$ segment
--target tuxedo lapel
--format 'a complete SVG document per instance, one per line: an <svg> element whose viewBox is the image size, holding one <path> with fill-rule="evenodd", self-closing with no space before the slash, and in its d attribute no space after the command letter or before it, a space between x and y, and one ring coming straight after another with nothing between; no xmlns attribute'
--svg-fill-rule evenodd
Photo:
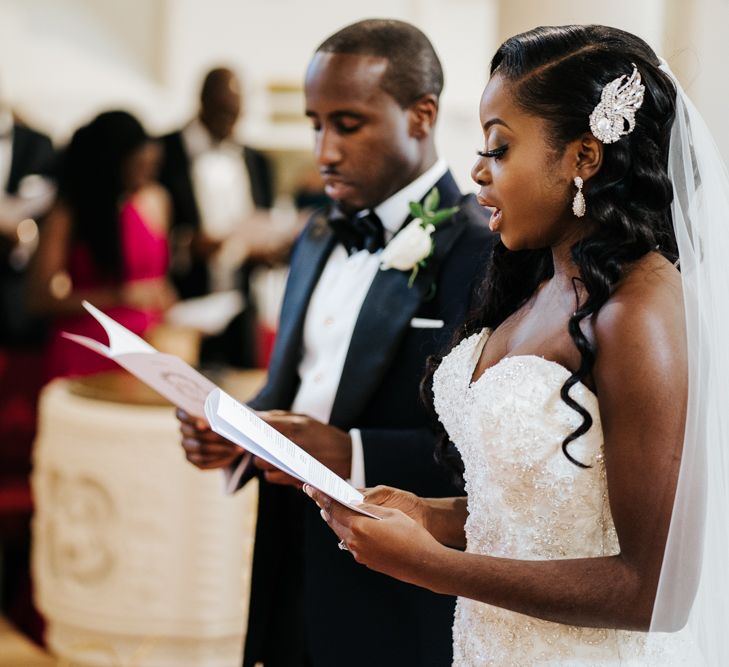
<svg viewBox="0 0 729 667"><path fill-rule="evenodd" d="M330 423L343 427L353 423L375 391L397 352L412 319L431 290L437 277L438 266L463 230L458 212L452 219L438 226L433 236L435 250L425 269L421 271L412 287L408 286L409 272L394 270L378 271L362 306L355 326L330 417ZM442 208L458 205L461 195L451 175L448 171L436 185L440 193Z"/></svg>
<svg viewBox="0 0 729 667"><path fill-rule="evenodd" d="M350 424L361 411L390 364L410 321L417 311L424 296L421 282L417 281L412 287L408 287L408 274L399 270L378 271L366 297L355 326L332 409L330 423L341 427Z"/></svg>
<svg viewBox="0 0 729 667"><path fill-rule="evenodd" d="M311 296L329 255L336 241L326 221L326 212L316 214L317 218L309 225L299 241L297 250L292 261L287 287L282 306L281 322L269 367L268 375L276 384L265 387L266 402L281 408L288 408L294 396L297 385L296 379L301 352L303 325Z"/></svg>

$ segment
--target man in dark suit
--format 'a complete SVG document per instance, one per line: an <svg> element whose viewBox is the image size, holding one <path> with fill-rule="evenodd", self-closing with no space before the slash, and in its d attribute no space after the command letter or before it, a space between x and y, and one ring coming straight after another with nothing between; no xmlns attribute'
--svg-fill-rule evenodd
<svg viewBox="0 0 729 667"><path fill-rule="evenodd" d="M223 245L243 229L259 210L271 208L273 197L272 176L268 161L261 152L235 142L233 132L241 114L242 98L239 79L228 68L215 68L205 75L200 94L199 114L181 130L162 137L164 156L158 180L170 191L172 203L171 245L172 249L171 277L180 297L185 299L231 289L241 290L246 307L233 319L222 334L203 341L200 358L204 362L224 362L245 367L256 366L256 311L250 291L250 275L258 259L269 261L269 257L246 251L247 260L219 262L225 256ZM273 260L280 260L275 247Z"/></svg>
<svg viewBox="0 0 729 667"><path fill-rule="evenodd" d="M51 141L47 136L16 122L9 110L0 107L0 209L0 343L27 343L41 332L38 326L29 316L25 303L24 288L27 265L37 242L37 221L49 208L56 191L50 178L55 155Z"/></svg>
<svg viewBox="0 0 729 667"><path fill-rule="evenodd" d="M270 208L272 201L272 182L268 162L262 153L250 147L237 144L233 138L233 131L241 113L240 83L232 70L216 67L205 76L201 89L199 115L182 129L160 138L165 150L158 180L170 191L173 206L172 231L176 244L177 264L173 266L173 278L181 298L203 296L211 291L209 259L221 247L225 230L220 227L236 224L254 208ZM221 195L231 202L228 211L207 211L208 181L216 179L230 185L232 196ZM227 215L233 219L218 220Z"/></svg>
<svg viewBox="0 0 729 667"><path fill-rule="evenodd" d="M4 612L16 626L39 641L42 637L42 622L32 603L30 569L30 529L31 509L24 497L31 498L28 480L31 467L31 450L36 430L36 406L43 379L40 347L45 331L44 323L31 316L26 301L27 266L37 244L40 220L48 210L56 193L51 176L55 154L50 138L18 122L9 110L0 106L0 472L0 495L3 499L1 510L6 519L0 539L4 564L0 577L0 588L3 592Z"/></svg>
<svg viewBox="0 0 729 667"><path fill-rule="evenodd" d="M419 384L429 355L442 352L466 315L472 290L481 278L493 244L485 216L472 195L462 196L444 162L437 157L433 136L443 78L440 63L427 37L411 25L393 20L368 20L346 27L325 41L315 53L306 74L306 108L315 132L315 151L327 194L337 205L313 215L295 247L267 384L251 405L270 423L355 486L394 485L428 497L461 494L434 460L435 440L429 415L419 399ZM244 665L282 666L397 665L441 666L450 664L454 600L382 576L357 565L348 553L341 551L315 507L298 489L286 485L290 478L235 448L208 430L204 422L179 414L187 458L201 468L229 466L231 488L239 487L262 470L251 596ZM434 251L411 284L411 270L381 270L378 250L409 222L409 201L421 202L435 185L443 207L458 206L458 212L433 232Z"/></svg>

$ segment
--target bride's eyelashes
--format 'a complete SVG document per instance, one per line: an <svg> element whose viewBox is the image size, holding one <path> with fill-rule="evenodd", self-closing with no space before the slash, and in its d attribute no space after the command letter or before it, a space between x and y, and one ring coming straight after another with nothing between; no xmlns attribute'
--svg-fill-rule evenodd
<svg viewBox="0 0 729 667"><path fill-rule="evenodd" d="M503 158L508 149L508 144L504 144L501 146L491 150L483 151L478 150L477 153L480 157L487 158L493 158L497 161Z"/></svg>

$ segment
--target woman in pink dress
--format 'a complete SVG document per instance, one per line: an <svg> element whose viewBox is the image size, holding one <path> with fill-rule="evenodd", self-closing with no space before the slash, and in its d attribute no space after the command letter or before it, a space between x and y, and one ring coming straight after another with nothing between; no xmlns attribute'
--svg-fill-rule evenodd
<svg viewBox="0 0 729 667"><path fill-rule="evenodd" d="M174 293L166 278L169 259L167 232L169 208L166 192L155 181L160 156L159 149L134 117L122 110L101 114L74 134L61 162L58 199L43 226L31 276L31 303L35 310L55 318L48 347L47 371L48 379L60 376L84 375L115 368L115 364L61 337L63 331L92 337L107 343L101 326L82 309L82 300L88 300L135 333L142 335L161 320L165 309L174 301Z"/></svg>

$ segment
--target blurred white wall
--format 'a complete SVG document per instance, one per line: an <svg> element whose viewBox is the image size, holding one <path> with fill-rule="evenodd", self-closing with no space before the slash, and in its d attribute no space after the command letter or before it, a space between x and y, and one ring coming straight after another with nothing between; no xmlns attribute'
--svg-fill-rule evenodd
<svg viewBox="0 0 729 667"><path fill-rule="evenodd" d="M438 138L441 151L449 161L462 187L470 187L468 172L481 139L477 118L478 99L486 78L490 56L503 38L536 25L576 22L598 22L619 26L641 35L669 59L708 121L725 156L729 160L729 89L724 64L729 58L729 0L549 0L370 0L364 5L324 0L165 0L0 0L0 92L27 121L50 133L58 141L64 141L77 125L103 108L124 107L136 112L153 132L165 131L183 122L194 112L200 77L209 66L221 63L236 67L247 79L249 117L244 132L251 143L307 149L311 144L310 132L305 124L275 131L264 120L267 114L265 88L269 81L300 83L310 54L321 40L341 26L367 16L388 16L409 20L423 29L432 39L444 63L446 82Z"/></svg>
<svg viewBox="0 0 729 667"><path fill-rule="evenodd" d="M275 133L262 122L267 111L265 95L261 94L268 80L302 83L307 64L316 46L337 29L362 18L384 16L411 21L423 29L432 39L445 65L447 82L439 131L441 149L464 185L468 185L470 166L479 141L477 102L486 77L484 63L496 44L495 19L496 2L489 0L460 0L448 3L443 0L370 0L359 9L354 3L333 3L326 0L310 0L304 5L294 0L248 0L241 2L226 0L169 0L167 8L165 83L176 104L173 113L181 123L194 109L193 91L197 90L202 75L211 65L228 62L244 74L250 94L245 138L252 143L279 146L283 143L308 149L311 145L311 135L307 124L288 132L281 128ZM464 45L470 57L464 60Z"/></svg>
<svg viewBox="0 0 729 667"><path fill-rule="evenodd" d="M504 39L511 35L524 31L539 25L586 24L590 23L616 26L634 33L645 39L656 49L660 51L662 42L665 0L612 0L603 2L580 0L551 0L547 2L540 2L533 0L503 0L500 5L499 38Z"/></svg>
<svg viewBox="0 0 729 667"><path fill-rule="evenodd" d="M729 0L668 0L669 10L665 38L665 56L681 80L685 89L704 116L725 159L729 163L729 47Z"/></svg>
<svg viewBox="0 0 729 667"><path fill-rule="evenodd" d="M158 78L159 65L155 61L158 36L165 23L164 2L158 0L121 2L113 0L0 0L0 92L26 121L49 133L58 141L64 141L75 127L103 108L123 106L151 120L166 108L165 91Z"/></svg>

